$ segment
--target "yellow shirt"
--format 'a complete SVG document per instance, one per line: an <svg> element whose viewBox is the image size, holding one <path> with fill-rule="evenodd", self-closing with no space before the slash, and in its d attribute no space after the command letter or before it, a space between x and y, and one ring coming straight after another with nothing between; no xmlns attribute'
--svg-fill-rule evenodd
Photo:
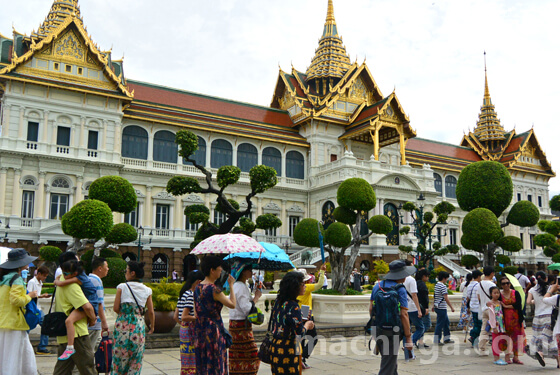
<svg viewBox="0 0 560 375"><path fill-rule="evenodd" d="M321 289L323 285L324 281L324 271L321 270L319 274L319 278L317 283L313 284L306 284L305 289L305 293L302 295L298 296L298 301L301 308L302 305L306 305L310 306L310 310L312 310L312 292Z"/></svg>
<svg viewBox="0 0 560 375"><path fill-rule="evenodd" d="M67 315L71 314L72 309L78 309L89 302L85 296L79 284L73 283L63 287L57 287L55 297L55 311L59 312L63 312ZM87 320L87 316L74 324L75 332L75 337L85 336L89 335ZM60 344L64 344L68 341L67 336L59 336L56 341ZM64 276L61 276L60 280L64 280Z"/></svg>
<svg viewBox="0 0 560 375"><path fill-rule="evenodd" d="M27 296L26 290L21 277L16 280L10 288L9 283L16 272L12 272L4 276L0 283L0 329L19 330L25 331L29 329L24 316L25 306L31 301L31 297Z"/></svg>

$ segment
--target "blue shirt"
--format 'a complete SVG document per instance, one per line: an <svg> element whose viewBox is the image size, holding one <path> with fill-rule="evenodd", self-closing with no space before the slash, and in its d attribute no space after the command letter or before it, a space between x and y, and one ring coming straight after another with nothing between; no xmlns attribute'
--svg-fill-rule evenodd
<svg viewBox="0 0 560 375"><path fill-rule="evenodd" d="M390 288L398 284L396 281L390 280L382 280L375 285L372 291L371 298L369 298L373 301L375 297L375 295L379 292L380 288L380 286L385 289L386 288ZM401 307L408 308L408 298L406 290L403 285L403 287L402 288L398 288L397 290L399 297L399 302Z"/></svg>
<svg viewBox="0 0 560 375"><path fill-rule="evenodd" d="M77 275L77 279L81 282L81 288L85 296L93 307L97 316L98 313L98 304L99 304L98 300L97 289L92 282L88 276L83 271L81 274Z"/></svg>
<svg viewBox="0 0 560 375"><path fill-rule="evenodd" d="M103 305L103 309L105 310L104 305L104 291L103 284L101 280L98 276L94 274L90 274L88 277L95 287L96 288L98 301L97 304L101 304ZM98 315L96 324L93 326L87 328L90 330L101 330L101 320L99 316L100 315Z"/></svg>

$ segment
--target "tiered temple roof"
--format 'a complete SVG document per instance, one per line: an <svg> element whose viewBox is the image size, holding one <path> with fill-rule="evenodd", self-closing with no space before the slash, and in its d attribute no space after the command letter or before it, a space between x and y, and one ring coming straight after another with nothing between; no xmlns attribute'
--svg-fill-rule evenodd
<svg viewBox="0 0 560 375"><path fill-rule="evenodd" d="M55 0L46 18L36 32L35 31L31 34L31 38L42 39L61 25L68 16L75 16L81 19L80 9L78 4L78 0Z"/></svg>

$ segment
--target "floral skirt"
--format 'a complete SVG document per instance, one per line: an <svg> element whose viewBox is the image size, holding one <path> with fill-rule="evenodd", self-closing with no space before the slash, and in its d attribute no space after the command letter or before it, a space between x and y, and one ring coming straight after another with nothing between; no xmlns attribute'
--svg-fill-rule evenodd
<svg viewBox="0 0 560 375"><path fill-rule="evenodd" d="M254 339L251 322L235 320L230 320L229 325L229 331L232 336L233 345L229 349L229 374L251 374L256 375L259 369L260 361L258 357L258 349Z"/></svg>
<svg viewBox="0 0 560 375"><path fill-rule="evenodd" d="M145 341L145 323L144 318L140 313L139 309L136 304L121 303L121 311L118 315L116 320L114 332L113 357L111 375L132 375L141 373Z"/></svg>
<svg viewBox="0 0 560 375"><path fill-rule="evenodd" d="M472 314L468 312L467 303L467 297L463 297L462 302L460 314L460 317L457 328L462 329L466 331L473 326L472 315Z"/></svg>
<svg viewBox="0 0 560 375"><path fill-rule="evenodd" d="M196 374L196 361L193 340L193 336L194 322L181 322L181 325L179 333L180 339L180 346L181 368L181 375L189 375Z"/></svg>
<svg viewBox="0 0 560 375"><path fill-rule="evenodd" d="M527 354L532 358L536 359L535 354L538 351L543 353L544 357L553 358L558 357L559 351L557 340L553 335L551 324L551 315L549 314L536 316L534 317L532 326L533 334L528 346Z"/></svg>
<svg viewBox="0 0 560 375"><path fill-rule="evenodd" d="M295 340L297 339L279 339L273 338L271 345L271 359L272 357L271 370L272 374L302 374L302 352L300 343Z"/></svg>

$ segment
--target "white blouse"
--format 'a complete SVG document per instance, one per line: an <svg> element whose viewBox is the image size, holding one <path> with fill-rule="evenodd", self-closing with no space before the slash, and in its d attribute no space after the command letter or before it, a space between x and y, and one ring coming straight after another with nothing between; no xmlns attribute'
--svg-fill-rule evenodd
<svg viewBox="0 0 560 375"><path fill-rule="evenodd" d="M152 295L152 289L139 282L132 281L128 282L130 289L127 286L126 283L121 283L116 288L121 290L121 303L127 303L136 304L135 297L138 304L142 307L146 307L146 302L149 296ZM130 290L131 289L134 294L134 297L130 294Z"/></svg>
<svg viewBox="0 0 560 375"><path fill-rule="evenodd" d="M252 306L252 297L249 289L246 284L240 281L234 282L233 289L236 300L236 305L235 309L230 310L229 315L230 320L245 320L247 317Z"/></svg>

